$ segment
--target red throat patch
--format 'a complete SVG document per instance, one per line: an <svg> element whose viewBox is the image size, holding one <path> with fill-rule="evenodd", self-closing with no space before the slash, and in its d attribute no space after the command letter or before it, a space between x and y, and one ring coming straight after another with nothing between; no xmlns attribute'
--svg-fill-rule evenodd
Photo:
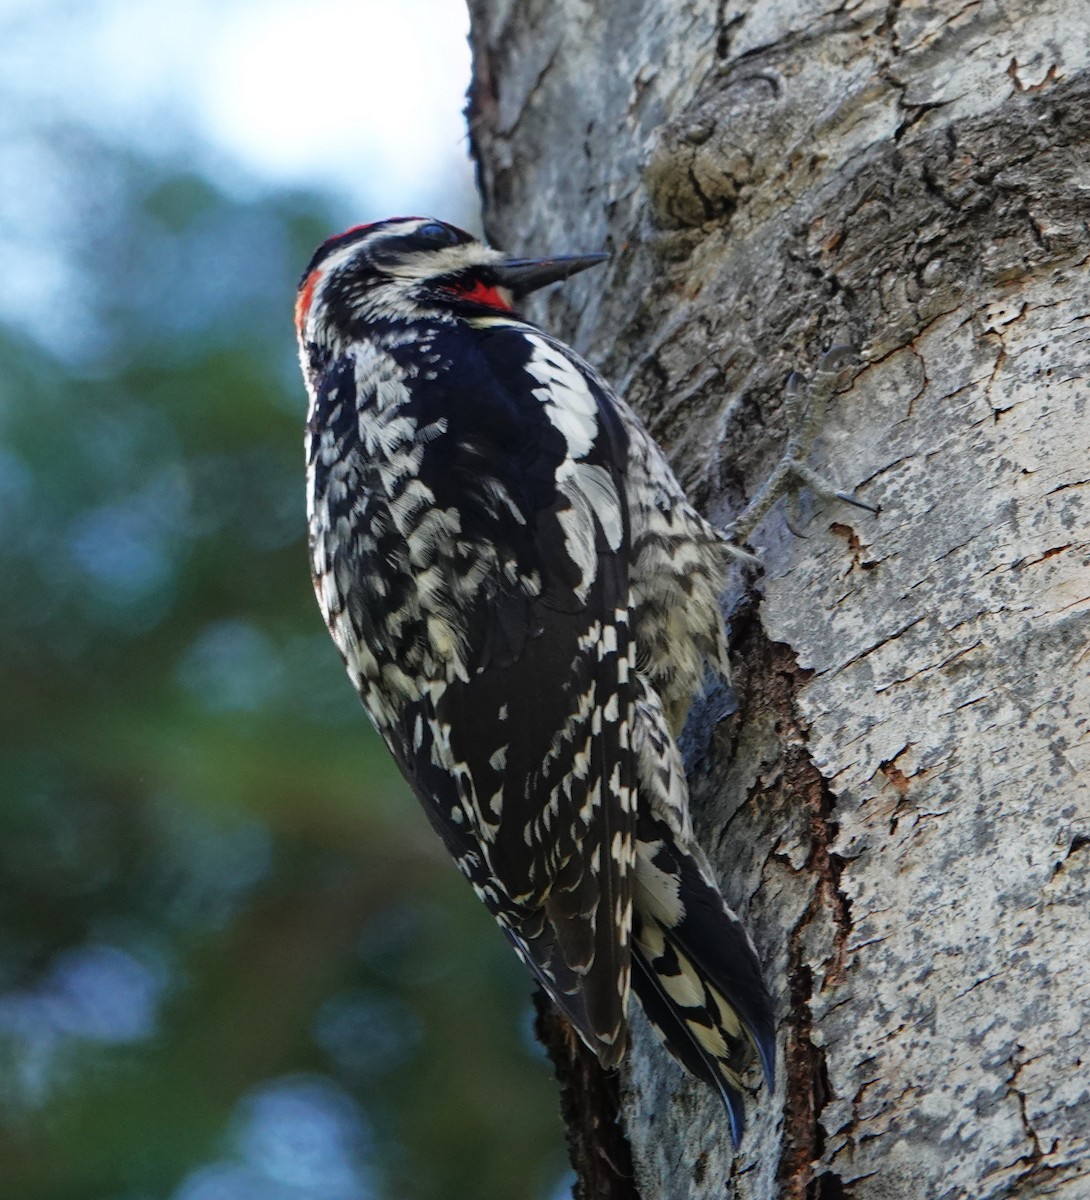
<svg viewBox="0 0 1090 1200"><path fill-rule="evenodd" d="M458 286L449 289L460 299L466 300L505 312L512 312L512 305L509 299L499 287L486 285L481 280L475 280L468 284Z"/></svg>

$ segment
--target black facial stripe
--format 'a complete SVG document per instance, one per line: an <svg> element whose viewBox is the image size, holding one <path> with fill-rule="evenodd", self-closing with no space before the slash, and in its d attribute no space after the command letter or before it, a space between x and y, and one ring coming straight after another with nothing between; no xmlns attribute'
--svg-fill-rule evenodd
<svg viewBox="0 0 1090 1200"><path fill-rule="evenodd" d="M439 248L463 244L474 239L463 231L453 226L437 221L430 221L405 238L409 244L423 248Z"/></svg>
<svg viewBox="0 0 1090 1200"><path fill-rule="evenodd" d="M367 241L376 242L372 257L378 263L394 261L406 254L472 243L475 239L470 234L458 228L436 220L430 220L410 233L398 234L397 226L419 221L421 218L406 218L402 217L356 226L326 240L313 255L300 280L300 286L316 268L336 251L350 244Z"/></svg>

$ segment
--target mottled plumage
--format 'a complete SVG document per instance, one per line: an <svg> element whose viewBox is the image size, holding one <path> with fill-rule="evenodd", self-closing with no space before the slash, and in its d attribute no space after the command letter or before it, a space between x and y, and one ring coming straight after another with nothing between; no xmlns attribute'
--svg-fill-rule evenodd
<svg viewBox="0 0 1090 1200"><path fill-rule="evenodd" d="M327 623L368 712L455 860L538 980L605 1065L617 1064L626 1049L626 1001L631 986L676 1057L723 1096L737 1140L744 1120L738 1081L753 1045L770 1080L775 1046L771 1008L751 942L725 903L691 831L684 774L674 737L707 669L727 670L719 598L729 553L723 540L689 505L658 447L635 415L577 354L512 311L516 294L569 275L599 259L512 261L442 222L410 217L357 228L320 247L303 278L296 311L302 364L311 400L307 426L308 506L315 589Z"/></svg>

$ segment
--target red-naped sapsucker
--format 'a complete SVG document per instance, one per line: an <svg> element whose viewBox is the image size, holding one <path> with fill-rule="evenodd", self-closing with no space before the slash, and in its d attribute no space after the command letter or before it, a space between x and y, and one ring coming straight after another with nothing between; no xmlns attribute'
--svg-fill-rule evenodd
<svg viewBox="0 0 1090 1200"><path fill-rule="evenodd" d="M322 244L304 273L295 310L301 359L310 399L307 427L308 509L314 585L322 611L364 705L447 848L538 981L605 1065L617 1064L626 1048L626 1007L631 989L679 1062L722 1096L736 1143L744 1126L740 1077L755 1053L771 1083L775 1050L773 1010L751 939L721 896L714 874L694 838L676 735L708 669L726 673L726 647L719 603L730 546L689 504L662 453L635 414L574 351L518 314L518 297L595 264L605 256L512 260L445 222L407 217L355 228Z"/></svg>

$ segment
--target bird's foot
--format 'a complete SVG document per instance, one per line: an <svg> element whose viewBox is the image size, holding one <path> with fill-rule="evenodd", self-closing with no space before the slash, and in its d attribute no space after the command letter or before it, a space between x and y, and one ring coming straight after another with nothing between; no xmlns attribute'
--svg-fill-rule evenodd
<svg viewBox="0 0 1090 1200"><path fill-rule="evenodd" d="M775 469L745 509L725 531L730 546L737 551L780 497L786 497L787 510L786 525L797 536L804 536L799 530L799 493L803 485L822 498L839 500L877 515L880 510L840 488L809 466L807 461L823 421L830 399L836 392L841 372L855 360L855 352L850 347L839 345L829 349L821 359L811 379L807 380L797 372L792 373L786 384L784 406L788 437L786 449Z"/></svg>

